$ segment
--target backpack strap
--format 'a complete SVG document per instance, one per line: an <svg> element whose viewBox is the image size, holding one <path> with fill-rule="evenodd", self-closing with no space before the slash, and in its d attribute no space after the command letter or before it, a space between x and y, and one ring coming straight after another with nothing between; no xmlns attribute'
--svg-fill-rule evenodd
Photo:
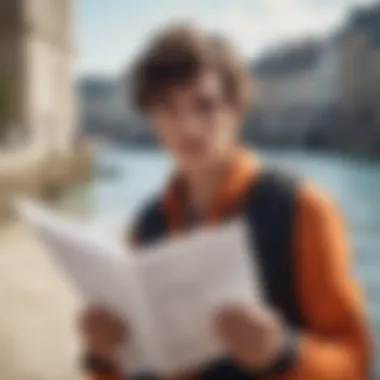
<svg viewBox="0 0 380 380"><path fill-rule="evenodd" d="M273 169L264 169L257 180L253 181L243 200L243 206L239 207L246 219L251 239L252 254L254 254L260 268L267 299L272 305L282 313L285 320L291 327L300 327L301 321L295 294L294 281L294 261L292 245L295 209L298 190L298 181L290 176ZM229 359L223 359L203 370L199 379L206 380L257 380L261 377L239 367Z"/></svg>
<svg viewBox="0 0 380 380"><path fill-rule="evenodd" d="M245 198L245 215L250 231L252 251L256 255L261 268L267 297L271 304L282 313L287 322L295 327L300 327L301 321L298 304L296 299L295 282L295 256L293 247L295 219L295 212L299 186L299 181L291 175L275 169L266 169L252 185Z"/></svg>
<svg viewBox="0 0 380 380"><path fill-rule="evenodd" d="M147 204L140 213L135 224L134 230L135 232L134 236L137 244L142 245L151 244L164 237L167 229L166 226L166 220L163 208L160 199L157 197L148 202Z"/></svg>

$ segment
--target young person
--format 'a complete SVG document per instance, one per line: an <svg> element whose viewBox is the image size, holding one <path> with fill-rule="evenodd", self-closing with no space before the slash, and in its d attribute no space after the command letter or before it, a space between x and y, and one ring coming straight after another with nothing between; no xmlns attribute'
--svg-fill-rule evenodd
<svg viewBox="0 0 380 380"><path fill-rule="evenodd" d="M165 191L145 207L136 223L134 238L135 244L142 244L184 233L194 226L221 222L240 213L247 221L254 234L268 302L267 309L258 312L243 304L228 305L220 311L215 321L215 332L227 348L228 358L178 378L212 380L210 379L349 380L363 380L369 377L370 343L363 303L351 274L349 264L349 249L341 219L335 208L325 195L308 183L263 167L256 156L239 141L239 130L251 101L251 81L248 69L238 55L226 41L190 27L175 27L164 31L146 49L135 68L133 93L136 106L151 122L159 140L174 158L176 169ZM82 318L82 333L88 349L85 365L93 379L116 380L124 378L115 364L114 355L121 342L128 340L128 329L110 311L90 306Z"/></svg>

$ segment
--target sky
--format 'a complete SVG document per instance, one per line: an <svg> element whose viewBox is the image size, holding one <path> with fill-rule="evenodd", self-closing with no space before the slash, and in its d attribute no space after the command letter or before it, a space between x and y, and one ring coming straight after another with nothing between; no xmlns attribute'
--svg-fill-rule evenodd
<svg viewBox="0 0 380 380"><path fill-rule="evenodd" d="M265 49L291 40L315 36L327 36L333 29L342 24L352 8L359 4L363 5L380 1L372 0L76 0L76 25L77 73L81 75L86 74L94 74L117 75L130 64L155 30L172 22L183 21L197 22L202 26L211 30L221 32L232 40L240 49L244 55L250 58L256 57Z"/></svg>

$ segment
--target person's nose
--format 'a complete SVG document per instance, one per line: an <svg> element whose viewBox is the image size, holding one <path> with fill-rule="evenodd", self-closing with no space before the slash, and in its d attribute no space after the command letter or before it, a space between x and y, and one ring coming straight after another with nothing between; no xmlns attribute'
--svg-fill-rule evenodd
<svg viewBox="0 0 380 380"><path fill-rule="evenodd" d="M181 129L182 133L186 134L188 136L193 136L198 135L203 132L202 131L202 125L201 121L197 115L190 111L183 111L179 116L179 128Z"/></svg>

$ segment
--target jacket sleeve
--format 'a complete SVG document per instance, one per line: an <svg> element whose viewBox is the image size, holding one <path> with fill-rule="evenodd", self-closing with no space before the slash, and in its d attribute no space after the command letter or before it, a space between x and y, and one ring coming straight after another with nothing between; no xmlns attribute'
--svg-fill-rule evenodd
<svg viewBox="0 0 380 380"><path fill-rule="evenodd" d="M351 272L349 253L349 245L339 213L325 195L309 185L305 185L298 200L295 231L295 243L298 296L301 304L301 309L306 325L305 330L301 332L299 355L291 371L279 378L282 380L361 380L368 379L370 375L370 340L367 321L361 296Z"/></svg>

